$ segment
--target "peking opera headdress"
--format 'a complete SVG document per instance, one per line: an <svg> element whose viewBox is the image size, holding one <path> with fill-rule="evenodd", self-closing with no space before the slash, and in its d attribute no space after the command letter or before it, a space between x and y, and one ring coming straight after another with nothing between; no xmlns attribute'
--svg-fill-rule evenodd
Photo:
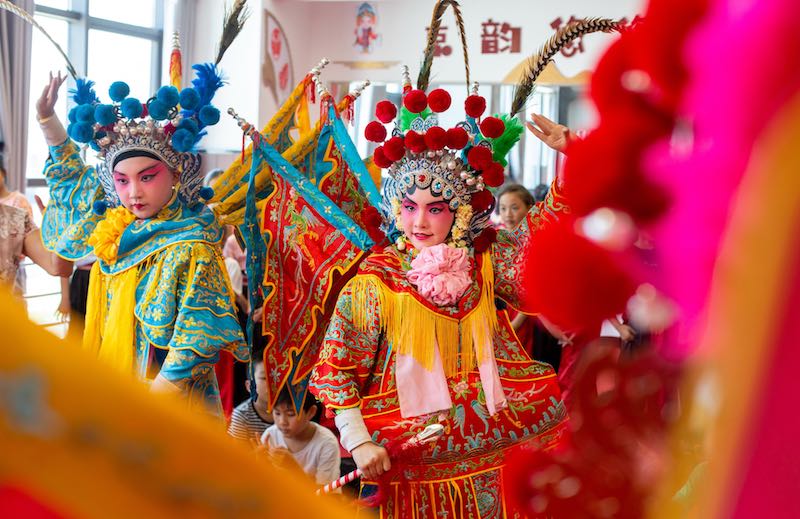
<svg viewBox="0 0 800 519"><path fill-rule="evenodd" d="M76 105L69 113L68 135L75 142L85 144L95 150L100 160L96 168L99 179L105 194L105 200L95 204L95 211L101 213L107 208L121 205L111 176L115 166L121 160L135 156L148 156L162 161L179 176L178 197L183 204L192 207L212 197L214 192L202 186L201 159L196 146L206 134L206 129L220 121L220 110L212 104L216 91L224 85L223 77L217 66L227 48L238 34L248 15L245 5L246 0L238 0L227 14L215 62L192 65L195 75L190 87L180 90L171 84L160 87L154 95L144 102L130 95L130 85L121 81L112 82L108 92L111 103L101 103L93 88L94 82L84 79L76 79L76 88L70 92Z"/></svg>

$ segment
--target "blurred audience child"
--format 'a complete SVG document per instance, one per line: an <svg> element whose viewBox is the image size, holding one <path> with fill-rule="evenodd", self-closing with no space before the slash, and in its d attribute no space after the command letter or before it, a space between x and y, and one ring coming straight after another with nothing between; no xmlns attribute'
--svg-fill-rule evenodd
<svg viewBox="0 0 800 519"><path fill-rule="evenodd" d="M241 246L234 233L232 232L233 228L229 226L230 228L230 232L226 231L226 236L223 248L223 256L226 258L232 258L237 262L241 271L245 271L246 265L246 254L244 250Z"/></svg>
<svg viewBox="0 0 800 519"><path fill-rule="evenodd" d="M261 443L268 448L272 458L277 460L289 453L298 466L320 486L330 483L340 477L340 461L339 444L334 434L326 428L311 420L321 407L309 391L301 409L296 412L290 393L285 388L279 395L273 410L275 424L269 427L261 437Z"/></svg>
<svg viewBox="0 0 800 519"><path fill-rule="evenodd" d="M28 213L32 221L34 217L31 205L25 196L20 191L10 191L7 187L6 181L7 177L7 172L2 161L2 157L0 157L0 204L24 210ZM24 294L26 290L26 274L25 267L21 263L24 259L26 255L20 255L20 263L17 268L14 292L20 294Z"/></svg>
<svg viewBox="0 0 800 519"><path fill-rule="evenodd" d="M7 188L5 182L7 173L0 162L0 286L4 285L17 295L21 297L24 293L24 287L20 283L19 275L21 259L27 256L52 276L69 276L72 270L72 263L62 259L44 249L39 228L34 224L31 206L27 201L24 196L17 192L10 192Z"/></svg>
<svg viewBox="0 0 800 519"><path fill-rule="evenodd" d="M33 215L32 207L26 197L20 191L10 191L8 188L6 183L7 173L1 159L0 162L0 204L25 210L32 219Z"/></svg>
<svg viewBox="0 0 800 519"><path fill-rule="evenodd" d="M507 311L513 328L521 344L533 359L551 364L557 372L559 367L562 349L558 339L537 319L530 318L524 314L508 307ZM512 231L516 229L525 217L530 209L538 200L521 184L507 184L498 192L498 208L502 224L505 229ZM537 187L542 201L547 193L548 187L543 184ZM541 187L545 187L542 195L541 191Z"/></svg>
<svg viewBox="0 0 800 519"><path fill-rule="evenodd" d="M255 445L269 426L273 425L273 417L267 410L267 400L266 373L263 360L263 352L254 352L252 358L255 383L255 388L253 388L250 380L245 381L246 388L251 394L255 393L255 399L249 398L242 402L233 410L228 428L228 434L237 439L251 442Z"/></svg>

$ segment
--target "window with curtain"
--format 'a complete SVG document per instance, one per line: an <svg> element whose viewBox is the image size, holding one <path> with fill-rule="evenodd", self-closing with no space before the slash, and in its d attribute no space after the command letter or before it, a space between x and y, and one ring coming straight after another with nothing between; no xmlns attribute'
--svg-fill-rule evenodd
<svg viewBox="0 0 800 519"><path fill-rule="evenodd" d="M96 82L96 89L101 100L108 102L108 88L112 81L123 80L129 83L133 95L144 101L152 95L160 84L164 0L37 0L34 16L37 20L69 56L79 75L83 75ZM49 151L36 121L35 104L47 82L50 71L67 72L61 55L39 31L33 30L32 38L29 125L27 143L27 181L26 194L32 203L35 194L47 202L47 190L42 172ZM61 300L60 280L49 276L37 266L26 261L26 296L30 319L62 337L67 328L54 317ZM75 87L71 78L60 92L56 112L62 121L66 121L71 102L68 98L68 89ZM87 163L94 164L94 153L86 153ZM41 215L34 209L35 217L40 224Z"/></svg>
<svg viewBox="0 0 800 519"><path fill-rule="evenodd" d="M122 79L130 84L133 95L143 100L148 99L160 84L163 31L163 0L39 0L36 4L35 18L64 50L79 73L96 82L96 89L101 100L108 101L107 90L111 82ZM33 31L27 173L29 194L46 195L42 170L48 150L35 119L35 104L52 71L66 71L63 61L57 51L39 31ZM71 107L66 90L75 86L70 78L62 89L56 112L64 122ZM87 162L94 161L92 154L87 154Z"/></svg>

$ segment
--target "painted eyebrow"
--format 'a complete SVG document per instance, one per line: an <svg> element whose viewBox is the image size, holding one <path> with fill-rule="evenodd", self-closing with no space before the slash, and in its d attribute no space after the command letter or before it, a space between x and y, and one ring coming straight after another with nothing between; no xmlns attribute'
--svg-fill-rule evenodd
<svg viewBox="0 0 800 519"><path fill-rule="evenodd" d="M158 168L163 165L161 163L157 163L153 165L145 168L141 170L137 173L134 175L139 175L150 172L152 170L156 168ZM129 176L127 174L114 170L113 173L118 175L127 176Z"/></svg>
<svg viewBox="0 0 800 519"><path fill-rule="evenodd" d="M408 197L404 197L403 203L409 203L415 206L419 205Z"/></svg>

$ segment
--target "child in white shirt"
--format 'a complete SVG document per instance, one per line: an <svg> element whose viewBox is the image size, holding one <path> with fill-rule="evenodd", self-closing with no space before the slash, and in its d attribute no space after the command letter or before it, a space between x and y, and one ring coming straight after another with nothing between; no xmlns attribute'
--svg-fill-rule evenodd
<svg viewBox="0 0 800 519"><path fill-rule="evenodd" d="M279 395L272 412L274 424L265 430L261 438L261 443L268 448L272 455L279 455L286 452L291 455L303 471L314 479L319 487L340 478L340 456L337 439L331 431L316 423L311 421L317 412L318 405L311 394L307 394L301 410L296 411L290 394L285 388Z"/></svg>

